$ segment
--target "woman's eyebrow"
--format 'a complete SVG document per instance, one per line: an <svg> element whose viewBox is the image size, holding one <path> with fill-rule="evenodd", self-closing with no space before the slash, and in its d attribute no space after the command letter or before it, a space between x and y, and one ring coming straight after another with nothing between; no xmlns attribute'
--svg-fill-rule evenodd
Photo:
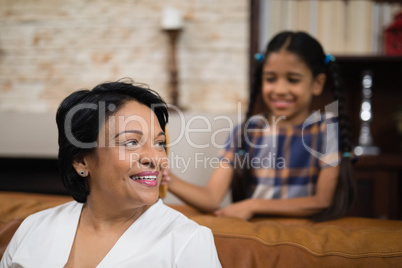
<svg viewBox="0 0 402 268"><path fill-rule="evenodd" d="M119 135L127 133L134 133L138 134L142 136L143 134L143 132L138 130L127 130L120 132L116 135L115 136L113 139L117 138Z"/></svg>
<svg viewBox="0 0 402 268"><path fill-rule="evenodd" d="M165 133L162 131L157 135L157 137L161 136L165 136L166 137Z"/></svg>

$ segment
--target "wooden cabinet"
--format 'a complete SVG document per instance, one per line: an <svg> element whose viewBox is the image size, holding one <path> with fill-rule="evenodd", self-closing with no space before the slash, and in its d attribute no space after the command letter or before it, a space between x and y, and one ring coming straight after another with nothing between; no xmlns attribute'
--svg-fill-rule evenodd
<svg viewBox="0 0 402 268"><path fill-rule="evenodd" d="M397 124L397 114L402 108L402 56L337 56L336 58L340 68L341 76L343 80L347 111L350 118L351 128L353 141L357 144L361 123L359 116L362 96L362 73L365 71L371 71L373 79L372 94L371 103L373 115L371 125L371 131L374 144L380 148L382 154L402 154L402 133L398 133Z"/></svg>
<svg viewBox="0 0 402 268"><path fill-rule="evenodd" d="M397 154L384 154L377 156L361 156L354 167L357 186L358 196L356 202L348 214L350 216L369 217L387 219L402 219L402 156Z"/></svg>
<svg viewBox="0 0 402 268"><path fill-rule="evenodd" d="M397 115L402 107L402 56L338 56L337 59L343 79L347 111L350 118L352 137L353 141L357 146L361 123L359 116L362 94L362 73L368 69L373 75L372 100L371 98L373 117L370 127L374 144L380 148L380 154L376 156L361 156L354 167L358 191L358 200L349 215L391 219L402 219L401 205L402 201L402 136L397 127Z"/></svg>
<svg viewBox="0 0 402 268"><path fill-rule="evenodd" d="M352 140L357 146L361 123L359 116L362 96L362 72L369 70L373 75L373 82L371 103L373 116L370 125L371 132L374 144L380 148L380 154L376 156L360 156L358 161L354 166L355 174L358 190L358 200L348 215L390 219L402 219L401 205L402 201L402 133L398 133L397 122L397 113L402 107L402 56L336 56L343 81L347 113L350 121ZM321 109L333 100L332 92L327 91L317 99L313 109Z"/></svg>

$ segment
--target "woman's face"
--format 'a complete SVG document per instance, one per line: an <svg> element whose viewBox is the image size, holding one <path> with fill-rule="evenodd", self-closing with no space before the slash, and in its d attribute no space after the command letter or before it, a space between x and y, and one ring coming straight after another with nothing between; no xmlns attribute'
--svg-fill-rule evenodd
<svg viewBox="0 0 402 268"><path fill-rule="evenodd" d="M147 106L136 101L129 101L116 113L109 118L101 129L98 139L98 146L94 152L84 158L89 174L89 183L90 189L89 200L100 200L103 202L111 202L119 205L120 208L130 208L147 205L151 205L157 201L159 192L158 189L162 175L162 168L167 166L167 158L165 148L166 137L160 126L157 118L153 111Z"/></svg>
<svg viewBox="0 0 402 268"><path fill-rule="evenodd" d="M265 62L262 75L262 94L264 102L276 118L283 116L285 117L284 121L293 124L301 124L308 116L310 103L313 95L319 95L323 88L325 81L325 74L321 74L314 78L311 71L305 63L295 54L281 49L279 52L271 53Z"/></svg>

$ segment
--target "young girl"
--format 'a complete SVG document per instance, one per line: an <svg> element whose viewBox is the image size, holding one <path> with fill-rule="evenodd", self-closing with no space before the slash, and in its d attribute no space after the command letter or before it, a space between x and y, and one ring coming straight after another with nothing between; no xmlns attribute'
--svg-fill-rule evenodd
<svg viewBox="0 0 402 268"><path fill-rule="evenodd" d="M282 32L275 36L268 45L264 56L260 55L250 96L250 102L245 122L233 130L221 159L220 167L216 169L205 187L196 186L185 182L166 170L164 173L171 192L187 203L202 210L213 213L217 216L230 216L249 219L255 215L274 215L308 217L317 221L337 218L345 214L353 202L355 189L351 166L351 153L352 149L344 107L336 64L333 57L325 54L319 42L306 33L300 32ZM314 113L310 117L310 104L314 96L320 95L325 87L331 88L334 94L336 115ZM219 205L229 188L231 188L233 203L226 207L219 209Z"/></svg>

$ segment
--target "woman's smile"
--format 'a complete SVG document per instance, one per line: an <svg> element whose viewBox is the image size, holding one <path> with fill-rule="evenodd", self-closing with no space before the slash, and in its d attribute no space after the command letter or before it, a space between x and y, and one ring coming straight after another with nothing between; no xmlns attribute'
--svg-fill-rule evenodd
<svg viewBox="0 0 402 268"><path fill-rule="evenodd" d="M145 171L131 176L130 177L133 181L137 182L146 186L152 187L156 187L158 185L158 181L157 179L159 175L159 172L155 171Z"/></svg>

